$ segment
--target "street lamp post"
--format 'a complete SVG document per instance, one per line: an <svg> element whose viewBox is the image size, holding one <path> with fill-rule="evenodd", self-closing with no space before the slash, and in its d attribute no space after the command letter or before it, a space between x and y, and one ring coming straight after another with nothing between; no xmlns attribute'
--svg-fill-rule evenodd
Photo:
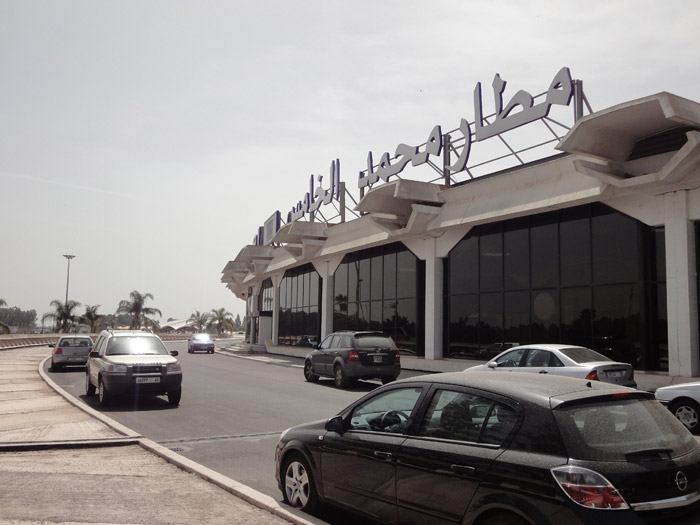
<svg viewBox="0 0 700 525"><path fill-rule="evenodd" d="M67 272L66 293L65 304L67 304L68 300L69 274L70 276L70 262L75 256L76 255L67 254L62 255L67 259L68 263Z"/></svg>

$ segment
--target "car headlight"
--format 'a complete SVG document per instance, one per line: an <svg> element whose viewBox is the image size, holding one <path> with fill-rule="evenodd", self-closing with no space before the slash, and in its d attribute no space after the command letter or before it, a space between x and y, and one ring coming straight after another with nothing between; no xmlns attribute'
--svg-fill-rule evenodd
<svg viewBox="0 0 700 525"><path fill-rule="evenodd" d="M167 364L166 370L166 374L167 373L181 372L181 366L179 362L175 362L177 363L173 363Z"/></svg>
<svg viewBox="0 0 700 525"><path fill-rule="evenodd" d="M112 373L126 373L127 371L127 366L124 364L111 364L107 366L106 371Z"/></svg>

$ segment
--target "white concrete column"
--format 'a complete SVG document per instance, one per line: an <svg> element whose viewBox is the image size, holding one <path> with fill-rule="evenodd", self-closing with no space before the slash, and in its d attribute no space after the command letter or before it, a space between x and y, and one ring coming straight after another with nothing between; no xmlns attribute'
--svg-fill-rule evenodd
<svg viewBox="0 0 700 525"><path fill-rule="evenodd" d="M272 342L273 346L278 346L279 342L279 337L280 299L279 286L283 278L283 274L279 274L271 277L273 288L273 297L272 320Z"/></svg>
<svg viewBox="0 0 700 525"><path fill-rule="evenodd" d="M437 239L433 238L426 240L425 277L425 359L443 359L443 286L444 272L443 259L437 255Z"/></svg>
<svg viewBox="0 0 700 525"><path fill-rule="evenodd" d="M334 292L335 288L334 283L334 274L339 265L342 260L342 255L331 260L317 262L313 262L314 267L322 279L322 293L320 314L321 316L321 340L333 332L333 308Z"/></svg>
<svg viewBox="0 0 700 525"><path fill-rule="evenodd" d="M688 198L686 190L664 194L666 259L669 375L689 377L699 375L700 368L696 264L694 225L688 218Z"/></svg>

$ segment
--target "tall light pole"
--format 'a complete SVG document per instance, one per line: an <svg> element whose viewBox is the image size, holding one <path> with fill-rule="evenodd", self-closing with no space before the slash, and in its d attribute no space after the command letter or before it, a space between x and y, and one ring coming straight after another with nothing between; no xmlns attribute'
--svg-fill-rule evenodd
<svg viewBox="0 0 700 525"><path fill-rule="evenodd" d="M68 298L68 288L69 284L70 266L70 262L75 256L76 255L68 254L64 254L63 257L67 258L68 264L67 272L66 293L65 303L67 306Z"/></svg>

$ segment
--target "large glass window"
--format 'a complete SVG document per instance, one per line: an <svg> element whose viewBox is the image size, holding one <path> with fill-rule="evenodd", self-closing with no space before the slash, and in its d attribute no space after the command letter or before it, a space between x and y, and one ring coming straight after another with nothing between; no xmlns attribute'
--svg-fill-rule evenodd
<svg viewBox="0 0 700 525"><path fill-rule="evenodd" d="M400 349L406 353L424 355L422 340L423 283L424 265L403 244L397 243L347 255L336 270L334 277L335 286L334 303L334 330L380 330L393 337Z"/></svg>
<svg viewBox="0 0 700 525"><path fill-rule="evenodd" d="M445 355L453 357L475 357L478 351L495 343L516 342L521 344L553 342L590 347L614 359L632 363L635 367L653 370L668 370L664 229L647 226L602 204L592 204L569 209L477 227L453 248L446 260Z"/></svg>
<svg viewBox="0 0 700 525"><path fill-rule="evenodd" d="M280 301L279 332L278 339L280 344L304 346L311 346L320 340L320 324L321 278L312 265L308 264L286 272L280 284Z"/></svg>

